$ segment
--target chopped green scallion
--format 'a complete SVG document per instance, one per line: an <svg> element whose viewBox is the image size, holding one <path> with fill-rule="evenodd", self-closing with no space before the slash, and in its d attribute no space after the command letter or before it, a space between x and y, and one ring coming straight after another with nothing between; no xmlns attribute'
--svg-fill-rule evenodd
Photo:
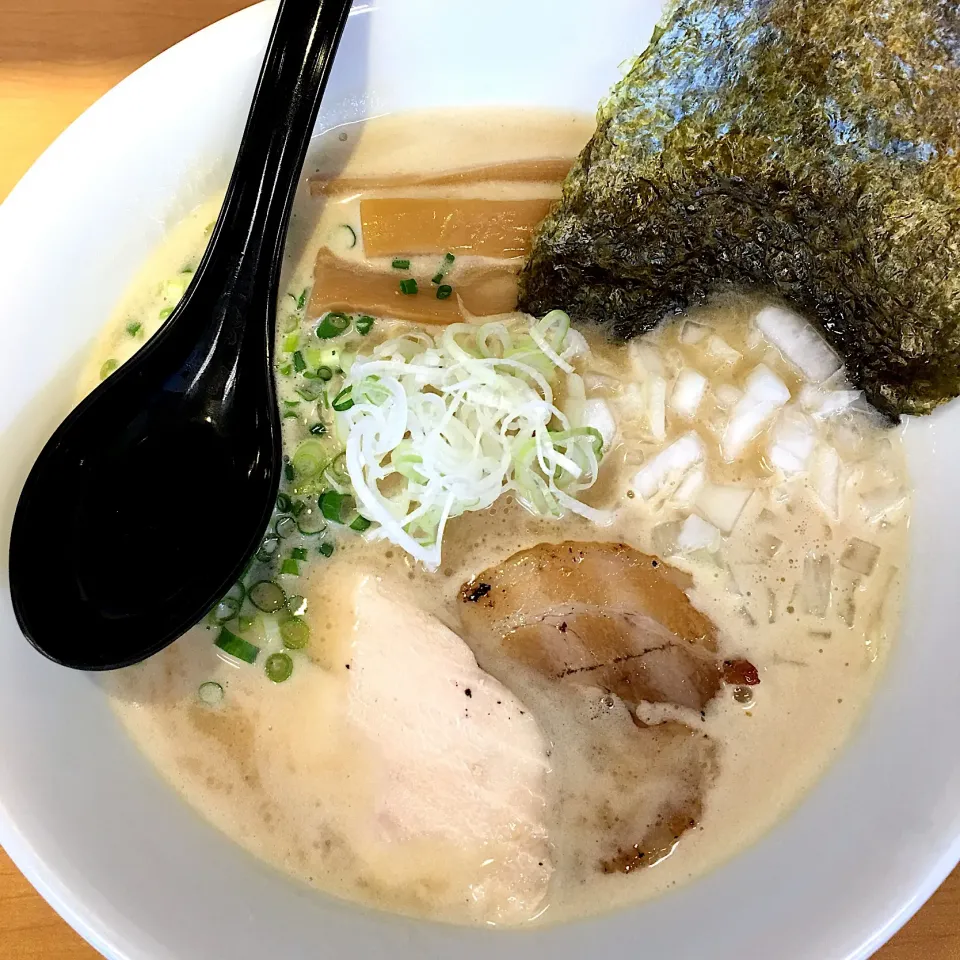
<svg viewBox="0 0 960 960"><path fill-rule="evenodd" d="M284 464L284 476L287 481L288 482L292 483L295 479L296 474L293 465L287 459Z"/></svg>
<svg viewBox="0 0 960 960"><path fill-rule="evenodd" d="M218 705L223 700L224 694L223 688L219 683L212 681L207 681L199 685L198 692L198 696L201 702L210 706Z"/></svg>
<svg viewBox="0 0 960 960"><path fill-rule="evenodd" d="M320 422L314 424L309 427L309 434L316 436L323 436L326 432L326 428L324 424Z"/></svg>
<svg viewBox="0 0 960 960"><path fill-rule="evenodd" d="M295 331L286 335L284 338L282 346L283 352L287 353L291 353L296 350L299 344L299 336Z"/></svg>
<svg viewBox="0 0 960 960"><path fill-rule="evenodd" d="M318 399L323 391L315 381L296 388L295 392L303 399L309 402L312 402Z"/></svg>
<svg viewBox="0 0 960 960"><path fill-rule="evenodd" d="M332 403L333 411L342 412L349 410L354 406L354 402L352 398L352 387L347 387L338 394L334 399Z"/></svg>
<svg viewBox="0 0 960 960"><path fill-rule="evenodd" d="M361 315L355 322L356 329L359 334L365 336L368 334L374 325L375 319L368 315Z"/></svg>
<svg viewBox="0 0 960 960"><path fill-rule="evenodd" d="M324 517L331 522L342 523L342 514L345 503L350 499L347 495L330 490L322 494L318 501L320 509Z"/></svg>
<svg viewBox="0 0 960 960"><path fill-rule="evenodd" d="M255 663L260 651L259 647L234 634L225 627L222 627L216 641L215 645L226 653L250 664Z"/></svg>
<svg viewBox="0 0 960 960"><path fill-rule="evenodd" d="M164 321L169 317L173 311L173 307L166 307L161 309L159 313L159 320Z"/></svg>
<svg viewBox="0 0 960 960"><path fill-rule="evenodd" d="M292 366L289 364L285 364L278 367L278 372L283 376L290 376L292 372Z"/></svg>
<svg viewBox="0 0 960 960"><path fill-rule="evenodd" d="M293 365L296 372L302 372L306 370L307 365L302 353L298 350L293 353Z"/></svg>
<svg viewBox="0 0 960 960"><path fill-rule="evenodd" d="M333 370L328 366L319 366L316 372L316 375L320 380L327 381L331 380L334 375Z"/></svg>
<svg viewBox="0 0 960 960"><path fill-rule="evenodd" d="M418 293L418 285L416 279L412 278L401 280L399 284L400 293L407 295L414 295Z"/></svg>
<svg viewBox="0 0 960 960"><path fill-rule="evenodd" d="M295 595L288 598L286 606L288 611L294 616L300 616L306 612L308 604L306 599L302 596Z"/></svg>
<svg viewBox="0 0 960 960"><path fill-rule="evenodd" d="M308 551L304 548L298 547L291 550L291 559L299 561L305 561L308 557Z"/></svg>
<svg viewBox="0 0 960 960"><path fill-rule="evenodd" d="M346 314L338 312L333 312L325 315L316 329L316 336L321 339L329 339L339 336L345 332L350 324L350 319Z"/></svg>
<svg viewBox="0 0 960 960"><path fill-rule="evenodd" d="M137 321L131 321L126 324L125 329L127 334L131 336L136 336L142 329L142 323Z"/></svg>
<svg viewBox="0 0 960 960"><path fill-rule="evenodd" d="M256 583L250 587L248 596L255 607L265 613L274 613L282 608L286 602L286 596L281 587L272 581L264 580Z"/></svg>
<svg viewBox="0 0 960 960"><path fill-rule="evenodd" d="M453 254L448 252L445 256L436 274L432 277L431 282L436 285L441 284L445 275L448 271L456 258Z"/></svg>
<svg viewBox="0 0 960 960"><path fill-rule="evenodd" d="M275 523L274 529L277 536L283 539L290 538L296 531L296 522L293 517L287 516L280 516Z"/></svg>
<svg viewBox="0 0 960 960"><path fill-rule="evenodd" d="M309 626L305 620L298 616L294 616L280 622L280 632L285 646L290 649L302 649L308 645L310 634Z"/></svg>
<svg viewBox="0 0 960 960"><path fill-rule="evenodd" d="M371 521L358 514L350 524L350 529L358 532L362 532L368 529L371 525Z"/></svg>
<svg viewBox="0 0 960 960"><path fill-rule="evenodd" d="M279 547L279 538L272 536L267 536L264 540L256 555L257 559L263 562L269 561L276 553Z"/></svg>
<svg viewBox="0 0 960 960"><path fill-rule="evenodd" d="M449 298L452 293L452 286L447 284L443 284L438 287L436 295L438 300L443 300Z"/></svg>
<svg viewBox="0 0 960 960"><path fill-rule="evenodd" d="M265 662L265 672L269 680L276 683L280 683L286 681L292 675L293 669L293 662L290 656L284 653L274 653L269 656Z"/></svg>
<svg viewBox="0 0 960 960"><path fill-rule="evenodd" d="M302 346L302 352L309 368L313 371L323 363L323 356L326 351L318 347L307 345Z"/></svg>
<svg viewBox="0 0 960 960"><path fill-rule="evenodd" d="M318 367L326 366L333 371L338 371L341 367L341 360L340 362L341 353L340 349L336 347L330 347L318 351L316 362L310 365Z"/></svg>
<svg viewBox="0 0 960 960"><path fill-rule="evenodd" d="M307 505L304 510L297 518L297 527L302 536L313 536L323 533L326 528L326 523L319 506Z"/></svg>
<svg viewBox="0 0 960 960"><path fill-rule="evenodd" d="M104 362L99 371L99 377L101 381L106 379L118 366L118 361L111 358Z"/></svg>
<svg viewBox="0 0 960 960"><path fill-rule="evenodd" d="M318 552L324 557L328 558L334 553L334 547L332 543L328 542L322 542L318 548Z"/></svg>
<svg viewBox="0 0 960 960"><path fill-rule="evenodd" d="M238 583L224 596L211 613L211 619L218 625L222 625L228 622L238 615L242 606L245 593L243 586Z"/></svg>
<svg viewBox="0 0 960 960"><path fill-rule="evenodd" d="M280 572L283 575L299 576L300 573L298 561L291 558L283 560L281 567Z"/></svg>
<svg viewBox="0 0 960 960"><path fill-rule="evenodd" d="M400 270L408 270L410 267L410 259L405 259L397 258L392 261L392 268Z"/></svg>
<svg viewBox="0 0 960 960"><path fill-rule="evenodd" d="M277 497L276 504L277 509L283 513L289 513L291 506L291 499L287 494L280 492Z"/></svg>

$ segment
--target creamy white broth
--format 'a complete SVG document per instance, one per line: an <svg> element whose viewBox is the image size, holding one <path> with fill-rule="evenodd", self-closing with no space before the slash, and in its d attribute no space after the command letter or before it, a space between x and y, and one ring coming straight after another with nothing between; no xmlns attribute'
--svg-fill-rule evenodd
<svg viewBox="0 0 960 960"><path fill-rule="evenodd" d="M503 924L559 921L647 898L709 870L761 836L801 798L841 748L864 708L896 631L909 504L872 523L863 504L879 485L908 486L898 433L856 409L818 427L826 441L842 452L845 472L839 521L828 516L805 478L784 485L765 463L766 431L732 464L718 456L721 387L738 385L762 361L798 395L799 377L779 353L750 331L756 301L734 299L698 311L695 318L744 357L729 368L706 358L703 346L683 341L681 321L672 322L630 348L611 346L590 330L592 396L603 397L617 416L617 438L588 502L617 510L616 522L603 529L575 516L552 522L531 516L506 496L488 511L455 519L446 530L441 569L428 574L396 547L344 533L330 558L312 560L302 577L313 639L287 682L274 685L261 670L219 654L210 631L200 627L155 658L105 681L119 717L146 755L199 812L251 852L324 891L376 906L454 922ZM531 832L490 846L438 835L385 843L376 823L381 757L347 717L355 627L354 593L361 578L372 578L385 593L426 610L461 635L457 588L479 572L540 541L620 541L664 558L693 577L690 599L718 625L721 657L746 657L760 670L760 684L746 688L724 687L699 718L667 705L643 705L643 721L679 718L707 734L715 748L700 820L659 864L629 873L603 874L590 853L596 829L589 810L568 797L577 785L595 780L597 793L623 791L613 772L585 766L586 741L627 708L579 690L580 706L571 710L570 691L552 687L490 648L473 648L480 665L504 683L532 714L550 745L542 811L546 842ZM387 118L331 135L319 146L317 167L344 176L464 168L486 162L573 154L592 130L586 118L500 113ZM712 482L757 488L718 554L668 555L674 524L686 514L669 496L646 500L635 490L635 474L658 451L694 427L706 443ZM215 199L178 225L130 290L91 360L84 389L94 385L106 360L127 360L172 302L169 280L197 262L219 202ZM697 368L709 378L709 393L692 422L668 415L663 439L652 439L635 391L639 366L659 364L669 384L681 366ZM339 225L356 217L356 197L334 201L302 195L298 201L282 290L308 289L317 246L332 242ZM804 565L812 557L829 559L831 590L827 611L812 614ZM856 574L841 562L854 537L880 548L871 574ZM215 708L198 701L198 686L211 679L223 685L225 699ZM509 862L514 843L544 854L521 871ZM648 787L673 783L651 754ZM519 186L485 187L483 196L513 196ZM371 343L391 329L380 319ZM143 324L134 336L125 331L130 321Z"/></svg>

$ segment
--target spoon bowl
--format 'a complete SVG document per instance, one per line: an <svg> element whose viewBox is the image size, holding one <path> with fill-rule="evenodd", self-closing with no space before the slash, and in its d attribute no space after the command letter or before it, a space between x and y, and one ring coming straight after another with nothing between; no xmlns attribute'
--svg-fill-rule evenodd
<svg viewBox="0 0 960 960"><path fill-rule="evenodd" d="M219 391L206 379L221 369L192 347L191 323L204 296L199 283L159 337L107 380L69 415L39 456L25 486L15 518L11 542L11 579L15 611L23 632L39 650L61 664L86 669L106 669L127 665L155 653L199 620L239 576L248 556L256 550L277 495L280 461L280 432L270 369L272 352L264 303L258 308L264 317L247 316L247 329L262 332L240 346L233 383ZM63 562L50 569L42 559L59 542Z"/></svg>
<svg viewBox="0 0 960 960"><path fill-rule="evenodd" d="M279 270L294 192L333 59L350 7L350 0L283 0L274 26L226 198L206 252L187 291L159 333L140 352L93 391L62 423L36 460L21 493L11 533L10 578L14 611L23 634L38 650L56 662L79 669L100 670L124 667L154 654L191 628L232 586L259 545L276 500L282 468L280 430L273 377L273 344ZM48 563L54 549L59 563Z"/></svg>

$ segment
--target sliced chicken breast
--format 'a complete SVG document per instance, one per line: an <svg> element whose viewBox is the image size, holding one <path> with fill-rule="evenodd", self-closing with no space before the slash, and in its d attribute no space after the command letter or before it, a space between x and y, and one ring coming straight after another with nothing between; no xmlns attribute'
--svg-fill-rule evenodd
<svg viewBox="0 0 960 960"><path fill-rule="evenodd" d="M437 854L463 862L468 890L439 894L472 898L477 917L490 922L515 921L534 914L545 894L552 869L546 827L547 805L548 744L531 712L504 685L481 670L466 643L435 617L391 594L373 578L364 578L358 587L350 667L348 714L350 723L374 748L379 761L375 772L376 824L380 843L413 849L424 841L438 841Z"/></svg>

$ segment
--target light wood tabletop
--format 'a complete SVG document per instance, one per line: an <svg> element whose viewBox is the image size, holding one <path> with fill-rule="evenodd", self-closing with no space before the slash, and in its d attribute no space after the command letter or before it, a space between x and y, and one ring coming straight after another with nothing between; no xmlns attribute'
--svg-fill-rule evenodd
<svg viewBox="0 0 960 960"><path fill-rule="evenodd" d="M38 155L62 129L111 86L155 54L200 28L249 4L243 0L0 0L0 200L5 196ZM99 955L81 940L45 903L0 850L0 959L5 960L95 960ZM960 960L960 873L959 869L910 923L877 955L879 960Z"/></svg>

